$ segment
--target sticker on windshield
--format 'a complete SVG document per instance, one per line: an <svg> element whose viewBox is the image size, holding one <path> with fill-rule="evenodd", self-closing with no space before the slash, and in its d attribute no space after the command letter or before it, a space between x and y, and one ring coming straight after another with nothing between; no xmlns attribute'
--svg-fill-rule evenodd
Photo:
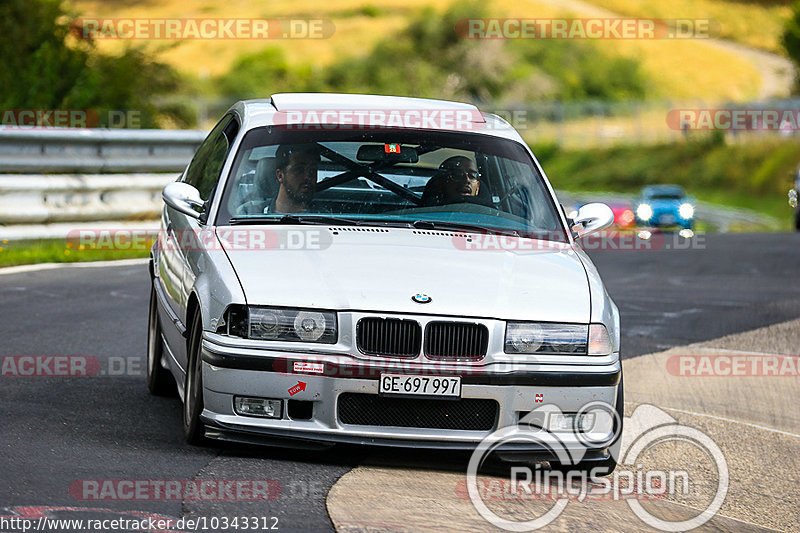
<svg viewBox="0 0 800 533"><path fill-rule="evenodd" d="M385 144L384 149L386 154L387 153L400 153L401 149L399 144Z"/></svg>

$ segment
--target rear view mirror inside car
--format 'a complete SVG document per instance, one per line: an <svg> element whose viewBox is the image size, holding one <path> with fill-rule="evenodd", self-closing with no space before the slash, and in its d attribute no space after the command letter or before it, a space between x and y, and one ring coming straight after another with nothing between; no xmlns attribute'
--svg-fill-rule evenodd
<svg viewBox="0 0 800 533"><path fill-rule="evenodd" d="M387 143L382 144L365 144L360 146L357 153L357 159L362 161L377 162L383 161L396 162L416 163L420 160L416 148L406 145Z"/></svg>

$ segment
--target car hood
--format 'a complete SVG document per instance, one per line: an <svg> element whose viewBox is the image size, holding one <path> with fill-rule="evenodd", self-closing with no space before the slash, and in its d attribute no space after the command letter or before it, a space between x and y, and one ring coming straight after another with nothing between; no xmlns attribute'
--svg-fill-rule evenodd
<svg viewBox="0 0 800 533"><path fill-rule="evenodd" d="M218 236L240 280L248 304L328 309L447 315L508 319L588 323L590 316L590 297L587 276L580 259L568 244L474 234L469 244L464 234L404 229L297 227L265 231L317 233L319 245L308 249L289 249L280 244L285 237L270 240L277 245L270 249L251 249L231 245L218 229ZM419 304L411 299L416 293L431 297L431 303ZM249 228L237 226L237 230L264 231L264 226Z"/></svg>

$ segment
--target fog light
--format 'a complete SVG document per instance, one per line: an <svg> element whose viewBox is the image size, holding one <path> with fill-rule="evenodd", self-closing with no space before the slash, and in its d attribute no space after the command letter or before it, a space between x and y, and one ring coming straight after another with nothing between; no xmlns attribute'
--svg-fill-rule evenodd
<svg viewBox="0 0 800 533"><path fill-rule="evenodd" d="M282 400L276 399L270 399L243 397L234 397L234 409L237 415L246 416L268 418L282 418Z"/></svg>
<svg viewBox="0 0 800 533"><path fill-rule="evenodd" d="M595 424L595 413L585 413L581 414L580 418L576 421L577 414L569 414L551 413L548 418L548 431L553 432L573 432L578 431L584 433L591 432Z"/></svg>

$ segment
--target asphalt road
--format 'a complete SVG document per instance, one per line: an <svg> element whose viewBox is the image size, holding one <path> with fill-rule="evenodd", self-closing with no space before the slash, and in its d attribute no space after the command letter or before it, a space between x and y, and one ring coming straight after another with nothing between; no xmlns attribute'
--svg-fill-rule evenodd
<svg viewBox="0 0 800 533"><path fill-rule="evenodd" d="M588 252L599 271L610 294L620 308L623 358L659 351L673 347L707 340L800 317L800 233L783 234L704 234L688 249L676 249L675 246L688 246L686 242L668 235L662 242L666 245L658 250L600 250Z"/></svg>
<svg viewBox="0 0 800 533"><path fill-rule="evenodd" d="M0 377L0 397L5 419L0 428L0 517L37 515L39 511L30 507L70 508L46 512L67 518L129 517L136 513L196 517L249 516L276 517L280 531L332 530L325 506L326 492L339 477L363 461L379 462L383 453L396 459L397 453L345 448L322 453L249 447L189 447L182 442L178 398L152 398L143 380L148 291L146 266L132 265L100 268L71 268L0 275L0 355L5 363L8 356L88 356L97 360L99 373L93 377ZM590 252L622 313L624 357L635 356L800 317L800 234L708 235L702 245L683 250L631 251L606 250ZM86 486L84 480L276 480L282 490L271 502L140 501L82 500L75 486Z"/></svg>

